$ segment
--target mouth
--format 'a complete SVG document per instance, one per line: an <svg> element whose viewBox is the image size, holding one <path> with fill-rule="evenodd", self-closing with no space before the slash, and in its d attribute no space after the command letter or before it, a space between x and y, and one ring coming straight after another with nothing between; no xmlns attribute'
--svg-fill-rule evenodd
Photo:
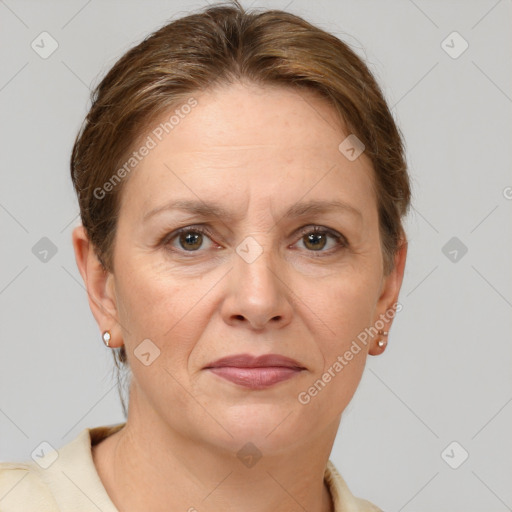
<svg viewBox="0 0 512 512"><path fill-rule="evenodd" d="M239 354L237 355L225 357L207 365L205 369L222 378L238 385L252 389L264 389L291 378L298 375L306 369L297 362L287 357L274 354L270 354L258 357L254 357L247 354Z"/></svg>

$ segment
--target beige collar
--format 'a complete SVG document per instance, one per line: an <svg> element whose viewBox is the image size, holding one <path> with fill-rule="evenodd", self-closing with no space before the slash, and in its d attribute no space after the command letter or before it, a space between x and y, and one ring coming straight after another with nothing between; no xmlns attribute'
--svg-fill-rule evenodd
<svg viewBox="0 0 512 512"><path fill-rule="evenodd" d="M44 457L39 464L30 463L31 469L35 469L51 492L59 510L73 510L77 512L87 512L98 509L104 512L118 512L106 491L100 479L92 458L91 446L123 428L125 423L84 429L75 439L67 444L58 451L58 458L46 469L41 469L40 464L44 464ZM335 512L379 512L379 509L367 501L354 497L333 463L329 460L326 467L324 477L332 498ZM45 457L50 457L52 453L48 453Z"/></svg>

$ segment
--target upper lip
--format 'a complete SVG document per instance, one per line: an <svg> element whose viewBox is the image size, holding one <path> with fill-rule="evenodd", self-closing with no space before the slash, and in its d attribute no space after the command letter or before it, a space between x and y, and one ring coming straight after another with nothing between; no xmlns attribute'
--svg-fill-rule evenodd
<svg viewBox="0 0 512 512"><path fill-rule="evenodd" d="M219 367L241 367L246 368L269 367L284 367L300 369L306 369L296 361L290 358L277 354L268 354L256 357L249 354L235 354L237 355L226 356L208 364L204 369Z"/></svg>

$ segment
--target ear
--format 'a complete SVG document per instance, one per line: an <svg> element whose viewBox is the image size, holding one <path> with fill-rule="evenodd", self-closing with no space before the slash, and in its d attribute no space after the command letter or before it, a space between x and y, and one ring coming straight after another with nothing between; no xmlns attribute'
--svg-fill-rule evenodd
<svg viewBox="0 0 512 512"><path fill-rule="evenodd" d="M375 325L379 320L384 321L385 325L382 330L389 332L392 324L395 312L391 317L390 311L394 309L393 307L398 301L399 294L403 280L408 246L407 240L403 238L395 255L394 260L394 266L390 274L384 277L381 289L381 293L376 308L376 316L372 325ZM384 351L387 343L387 335L376 335L373 340L368 353L371 355L379 355ZM377 344L381 339L385 342L382 347Z"/></svg>
<svg viewBox="0 0 512 512"><path fill-rule="evenodd" d="M89 241L84 227L80 225L73 230L72 235L72 241L75 253L75 257L78 268L84 282L88 296L89 305L94 316L102 333L106 330L110 330L111 336L110 347L115 348L122 345L122 339L118 321L118 316L113 274L107 271L103 266L96 255L93 245Z"/></svg>

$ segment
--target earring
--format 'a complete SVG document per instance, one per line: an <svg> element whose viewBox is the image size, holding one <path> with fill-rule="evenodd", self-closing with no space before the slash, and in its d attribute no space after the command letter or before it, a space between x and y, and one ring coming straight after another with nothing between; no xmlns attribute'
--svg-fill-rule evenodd
<svg viewBox="0 0 512 512"><path fill-rule="evenodd" d="M109 343L111 339L111 336L110 331L106 330L108 331L104 331L102 336L104 344L108 347L109 347Z"/></svg>
<svg viewBox="0 0 512 512"><path fill-rule="evenodd" d="M378 341L377 345L381 348L385 346L387 342L386 340L382 339ZM384 336L386 336L390 333L387 331L380 330L379 329L378 334Z"/></svg>

